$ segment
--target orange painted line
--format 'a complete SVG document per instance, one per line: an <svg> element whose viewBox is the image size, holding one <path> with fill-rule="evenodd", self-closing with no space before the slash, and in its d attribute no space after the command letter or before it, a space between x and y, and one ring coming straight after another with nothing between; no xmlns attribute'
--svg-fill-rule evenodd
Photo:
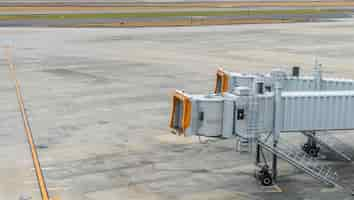
<svg viewBox="0 0 354 200"><path fill-rule="evenodd" d="M8 50L6 56L8 61L10 73L13 80L15 82L16 92L17 97L20 111L24 126L25 133L27 137L27 139L30 149L34 167L35 169L37 179L41 194L42 200L50 200L48 193L47 188L43 174L38 157L38 155L36 147L34 142L32 133L28 119L27 112L26 114L23 98L21 93L20 84L16 76L15 66L12 63L10 57L9 51Z"/></svg>

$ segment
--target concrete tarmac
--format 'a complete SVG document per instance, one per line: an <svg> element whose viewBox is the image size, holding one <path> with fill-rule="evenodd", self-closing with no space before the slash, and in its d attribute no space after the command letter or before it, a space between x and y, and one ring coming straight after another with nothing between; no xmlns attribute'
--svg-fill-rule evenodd
<svg viewBox="0 0 354 200"><path fill-rule="evenodd" d="M123 199L166 199L181 200L218 199L290 200L305 199L338 200L351 199L351 194L329 188L294 169L285 163L280 163L279 189L264 190L252 176L254 158L251 154L234 152L234 140L211 140L206 144L200 144L197 138L176 137L169 132L168 125L170 106L170 94L176 88L192 93L207 93L212 91L216 69L221 66L231 71L267 71L275 67L289 68L294 65L300 66L309 73L316 57L323 65L327 75L354 78L353 40L354 20L348 19L334 22L287 24L160 28L82 29L36 28L0 28L0 47L11 45L18 77L21 82L25 103L35 140L39 148L39 155L49 189L50 194L66 200ZM17 105L14 86L10 79L7 66L1 53L0 60L0 88L1 94L0 119L0 199L18 199L22 196L39 199L39 193ZM336 168L340 178L338 182L350 190L354 185L352 163L324 161ZM354 133L340 133L336 136L353 147ZM304 141L304 137L298 133L282 137L300 144Z"/></svg>

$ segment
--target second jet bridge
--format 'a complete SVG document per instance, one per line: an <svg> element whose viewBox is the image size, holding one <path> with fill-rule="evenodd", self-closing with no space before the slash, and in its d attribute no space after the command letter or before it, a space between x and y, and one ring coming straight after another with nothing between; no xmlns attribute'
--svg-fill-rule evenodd
<svg viewBox="0 0 354 200"><path fill-rule="evenodd" d="M269 92L274 90L275 82L279 80L281 82L283 91L321 91L354 90L354 80L348 79L343 79L323 77L319 69L315 68L312 76L299 76L299 72L290 74L282 70L276 69L273 70L269 73L242 73L230 72L223 69L219 68L216 74L216 80L214 92L217 93L231 92L237 87L246 87L250 88L253 92L257 92L258 88L256 83L262 83L263 90Z"/></svg>

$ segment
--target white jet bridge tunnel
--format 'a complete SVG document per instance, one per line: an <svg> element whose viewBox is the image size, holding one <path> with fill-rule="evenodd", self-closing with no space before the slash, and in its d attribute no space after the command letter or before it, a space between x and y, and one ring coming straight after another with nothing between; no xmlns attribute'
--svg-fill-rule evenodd
<svg viewBox="0 0 354 200"><path fill-rule="evenodd" d="M313 76L300 77L300 68L294 67L291 75L281 70L275 70L266 74L245 74L229 72L222 69L217 70L216 83L214 93L207 95L192 95L178 90L174 93L173 98L170 126L176 132L187 136L196 135L201 136L231 138L238 137L242 143L256 143L256 162L260 169L256 174L263 185L271 185L277 178L277 158L282 159L311 176L327 184L340 187L336 182L337 174L327 166L323 166L318 163L316 158L322 145L347 161L351 161L351 155L340 149L342 143L329 135L328 131L349 130L354 130L354 80L342 79L323 78L320 67L316 65ZM303 133L309 140L300 148L280 141L280 135L285 132L294 134ZM267 165L262 148L273 154L272 167ZM263 158L264 163L260 162Z"/></svg>

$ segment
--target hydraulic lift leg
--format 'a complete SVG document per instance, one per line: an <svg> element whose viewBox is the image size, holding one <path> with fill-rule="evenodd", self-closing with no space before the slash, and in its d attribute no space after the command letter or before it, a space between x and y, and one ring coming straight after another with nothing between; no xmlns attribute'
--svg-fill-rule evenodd
<svg viewBox="0 0 354 200"><path fill-rule="evenodd" d="M273 163L272 161L273 166L272 167L273 181L276 181L277 177L277 155L275 154L273 154ZM278 147L277 146L277 142L275 141L273 145L274 148Z"/></svg>
<svg viewBox="0 0 354 200"><path fill-rule="evenodd" d="M260 182L263 186L271 186L273 183L272 172L271 174L270 169L263 151L262 150L261 146L258 144L257 145L257 158L256 156L257 168L258 168L256 171L255 176ZM263 159L263 161L265 163L261 163L261 155Z"/></svg>
<svg viewBox="0 0 354 200"><path fill-rule="evenodd" d="M260 150L261 146L257 143L256 150L256 164L257 166L260 162Z"/></svg>

